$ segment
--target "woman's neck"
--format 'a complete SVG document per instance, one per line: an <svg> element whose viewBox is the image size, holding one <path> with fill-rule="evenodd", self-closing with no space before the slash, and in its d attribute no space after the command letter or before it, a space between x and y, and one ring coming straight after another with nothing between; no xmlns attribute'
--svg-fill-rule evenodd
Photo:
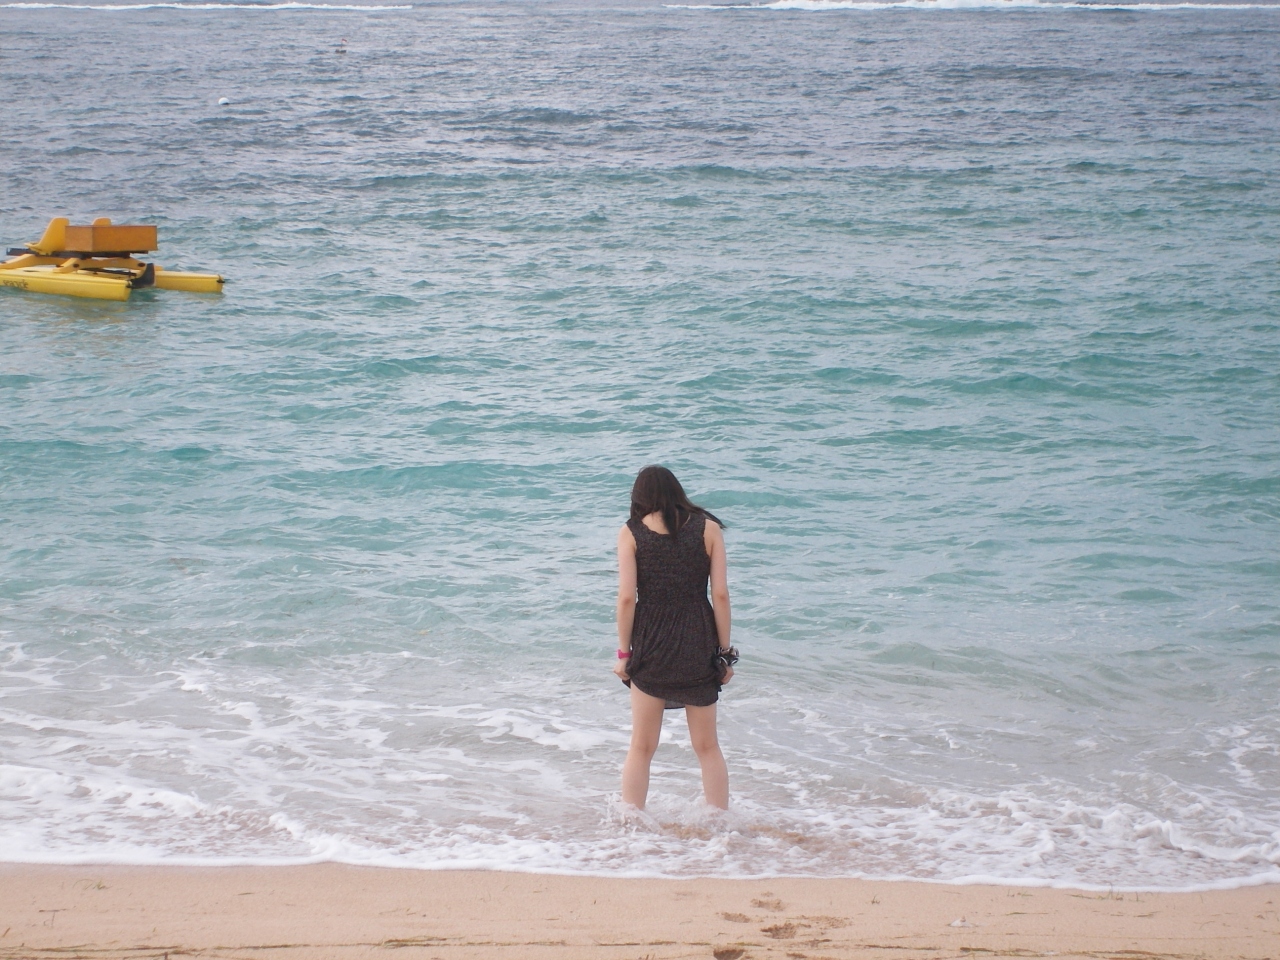
<svg viewBox="0 0 1280 960"><path fill-rule="evenodd" d="M647 528L656 533L664 535L668 535L669 531L662 513L659 511L655 511L644 517L642 521Z"/></svg>

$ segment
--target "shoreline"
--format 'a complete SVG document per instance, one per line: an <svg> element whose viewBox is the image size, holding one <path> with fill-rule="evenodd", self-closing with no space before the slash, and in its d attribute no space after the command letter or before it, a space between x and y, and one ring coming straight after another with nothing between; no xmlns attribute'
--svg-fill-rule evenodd
<svg viewBox="0 0 1280 960"><path fill-rule="evenodd" d="M961 888L970 887L1015 888L1030 890L1055 890L1086 895L1187 895L1228 892L1257 887L1280 886L1280 869L1246 877L1229 878L1178 887L1079 883L1032 877L1020 878L974 875L945 879L900 876L872 877L781 873L763 876L679 875L638 872L595 873L546 867L453 865L428 866L417 863L365 862L334 859L208 858L173 856L156 861L82 858L0 860L0 882L6 870L57 868L88 870L285 870L327 866L377 871L437 874L500 874L518 876L551 877L607 882L747 882L788 881L924 885Z"/></svg>
<svg viewBox="0 0 1280 960"><path fill-rule="evenodd" d="M79 866L0 863L0 958L60 957L131 958L139 957L336 958L392 955L401 958L683 958L825 960L840 958L937 958L971 954L1092 957L1125 953L1213 960L1260 960L1280 956L1280 884L1201 892L1109 893L1046 887L938 883L925 881L780 878L762 880L606 878L471 870L423 870L324 863L301 866Z"/></svg>

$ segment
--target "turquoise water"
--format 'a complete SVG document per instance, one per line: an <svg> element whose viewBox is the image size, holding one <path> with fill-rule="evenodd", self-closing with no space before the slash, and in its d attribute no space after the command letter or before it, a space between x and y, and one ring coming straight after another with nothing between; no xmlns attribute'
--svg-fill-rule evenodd
<svg viewBox="0 0 1280 960"><path fill-rule="evenodd" d="M122 305L0 291L0 859L15 861L345 862L649 875L838 875L1178 888L1280 880L1280 261L1280 8L1022 6L696 9L630 4L475 2L388 9L0 6L5 244L34 240L53 214L159 223L162 265L220 271L232 279L221 298L148 290ZM625 820L615 803L629 720L624 690L612 675L613 542L636 468L663 461L726 523L740 668L720 711L735 807L724 820L703 810L684 721L669 718L647 820Z"/></svg>

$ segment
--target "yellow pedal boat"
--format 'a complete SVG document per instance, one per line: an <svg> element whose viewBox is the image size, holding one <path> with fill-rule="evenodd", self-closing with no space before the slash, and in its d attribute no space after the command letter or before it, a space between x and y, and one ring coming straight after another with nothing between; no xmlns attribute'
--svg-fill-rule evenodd
<svg viewBox="0 0 1280 960"><path fill-rule="evenodd" d="M0 263L0 286L45 293L123 301L128 300L131 290L148 286L202 293L220 293L225 279L219 275L169 271L155 264L136 259L135 255L157 250L157 227L149 225L113 225L108 218L98 218L89 226L70 226L68 218L52 219L40 240L25 247L8 249L11 260Z"/></svg>

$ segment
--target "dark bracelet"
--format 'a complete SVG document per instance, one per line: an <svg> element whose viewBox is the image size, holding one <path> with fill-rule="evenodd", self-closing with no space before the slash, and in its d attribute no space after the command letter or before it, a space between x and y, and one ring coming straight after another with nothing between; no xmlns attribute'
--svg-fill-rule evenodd
<svg viewBox="0 0 1280 960"><path fill-rule="evenodd" d="M736 647L731 646L725 651L718 651L715 659L721 666L723 670L731 667L739 661L739 655Z"/></svg>

